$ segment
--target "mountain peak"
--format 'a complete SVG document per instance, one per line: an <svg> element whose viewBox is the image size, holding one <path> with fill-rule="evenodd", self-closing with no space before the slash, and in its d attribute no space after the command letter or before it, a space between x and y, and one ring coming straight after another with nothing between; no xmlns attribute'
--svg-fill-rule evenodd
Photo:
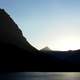
<svg viewBox="0 0 80 80"><path fill-rule="evenodd" d="M51 51L51 49L50 48L46 46L46 48L45 46L42 50L41 48L41 51Z"/></svg>

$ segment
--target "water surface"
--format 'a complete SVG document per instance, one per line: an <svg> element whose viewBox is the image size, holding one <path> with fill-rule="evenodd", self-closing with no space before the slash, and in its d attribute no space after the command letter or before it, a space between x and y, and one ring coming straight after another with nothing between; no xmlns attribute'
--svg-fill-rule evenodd
<svg viewBox="0 0 80 80"><path fill-rule="evenodd" d="M20 72L18 73L10 73L0 74L0 80L80 80L80 73L78 72Z"/></svg>

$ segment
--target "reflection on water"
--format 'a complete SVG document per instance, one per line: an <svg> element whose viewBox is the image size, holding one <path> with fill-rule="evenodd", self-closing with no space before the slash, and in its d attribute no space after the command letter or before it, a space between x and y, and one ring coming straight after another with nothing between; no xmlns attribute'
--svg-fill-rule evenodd
<svg viewBox="0 0 80 80"><path fill-rule="evenodd" d="M22 73L18 72L20 73L12 73L0 74L0 80L80 80L80 73L78 72L20 72Z"/></svg>

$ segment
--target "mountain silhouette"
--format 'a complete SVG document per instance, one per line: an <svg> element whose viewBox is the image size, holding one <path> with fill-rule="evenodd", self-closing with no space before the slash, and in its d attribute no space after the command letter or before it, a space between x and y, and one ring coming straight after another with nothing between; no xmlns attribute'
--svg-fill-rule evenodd
<svg viewBox="0 0 80 80"><path fill-rule="evenodd" d="M23 35L21 30L19 29L18 25L14 22L10 16L10 15L7 14L4 9L0 9L0 41L1 43L5 43L15 45L26 50L31 51L36 51L36 49L30 45Z"/></svg>
<svg viewBox="0 0 80 80"><path fill-rule="evenodd" d="M41 51L50 51L52 50L48 47L45 47L40 50Z"/></svg>
<svg viewBox="0 0 80 80"><path fill-rule="evenodd" d="M49 56L46 54L44 54L36 49L32 46L28 42L23 35L21 30L20 30L18 26L10 16L4 9L0 9L0 71L26 71L30 70L28 71L36 70L40 70L41 68L41 64L43 68L43 64L47 62L47 64L49 60Z"/></svg>
<svg viewBox="0 0 80 80"><path fill-rule="evenodd" d="M41 50L40 51L35 48L32 46L31 45L23 35L21 30L20 30L18 26L10 16L4 9L0 9L0 72L9 71L17 71L21 72L22 71L59 71L57 72L62 71L80 71L80 49L78 50L71 51L73 50L67 51L53 51L51 50L47 47L46 47Z"/></svg>

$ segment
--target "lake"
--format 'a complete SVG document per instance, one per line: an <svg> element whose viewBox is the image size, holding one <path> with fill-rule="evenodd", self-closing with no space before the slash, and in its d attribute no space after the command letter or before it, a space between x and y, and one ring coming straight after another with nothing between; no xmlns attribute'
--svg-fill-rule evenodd
<svg viewBox="0 0 80 80"><path fill-rule="evenodd" d="M0 74L0 80L80 80L80 73L78 72L17 72L15 73L10 73Z"/></svg>

